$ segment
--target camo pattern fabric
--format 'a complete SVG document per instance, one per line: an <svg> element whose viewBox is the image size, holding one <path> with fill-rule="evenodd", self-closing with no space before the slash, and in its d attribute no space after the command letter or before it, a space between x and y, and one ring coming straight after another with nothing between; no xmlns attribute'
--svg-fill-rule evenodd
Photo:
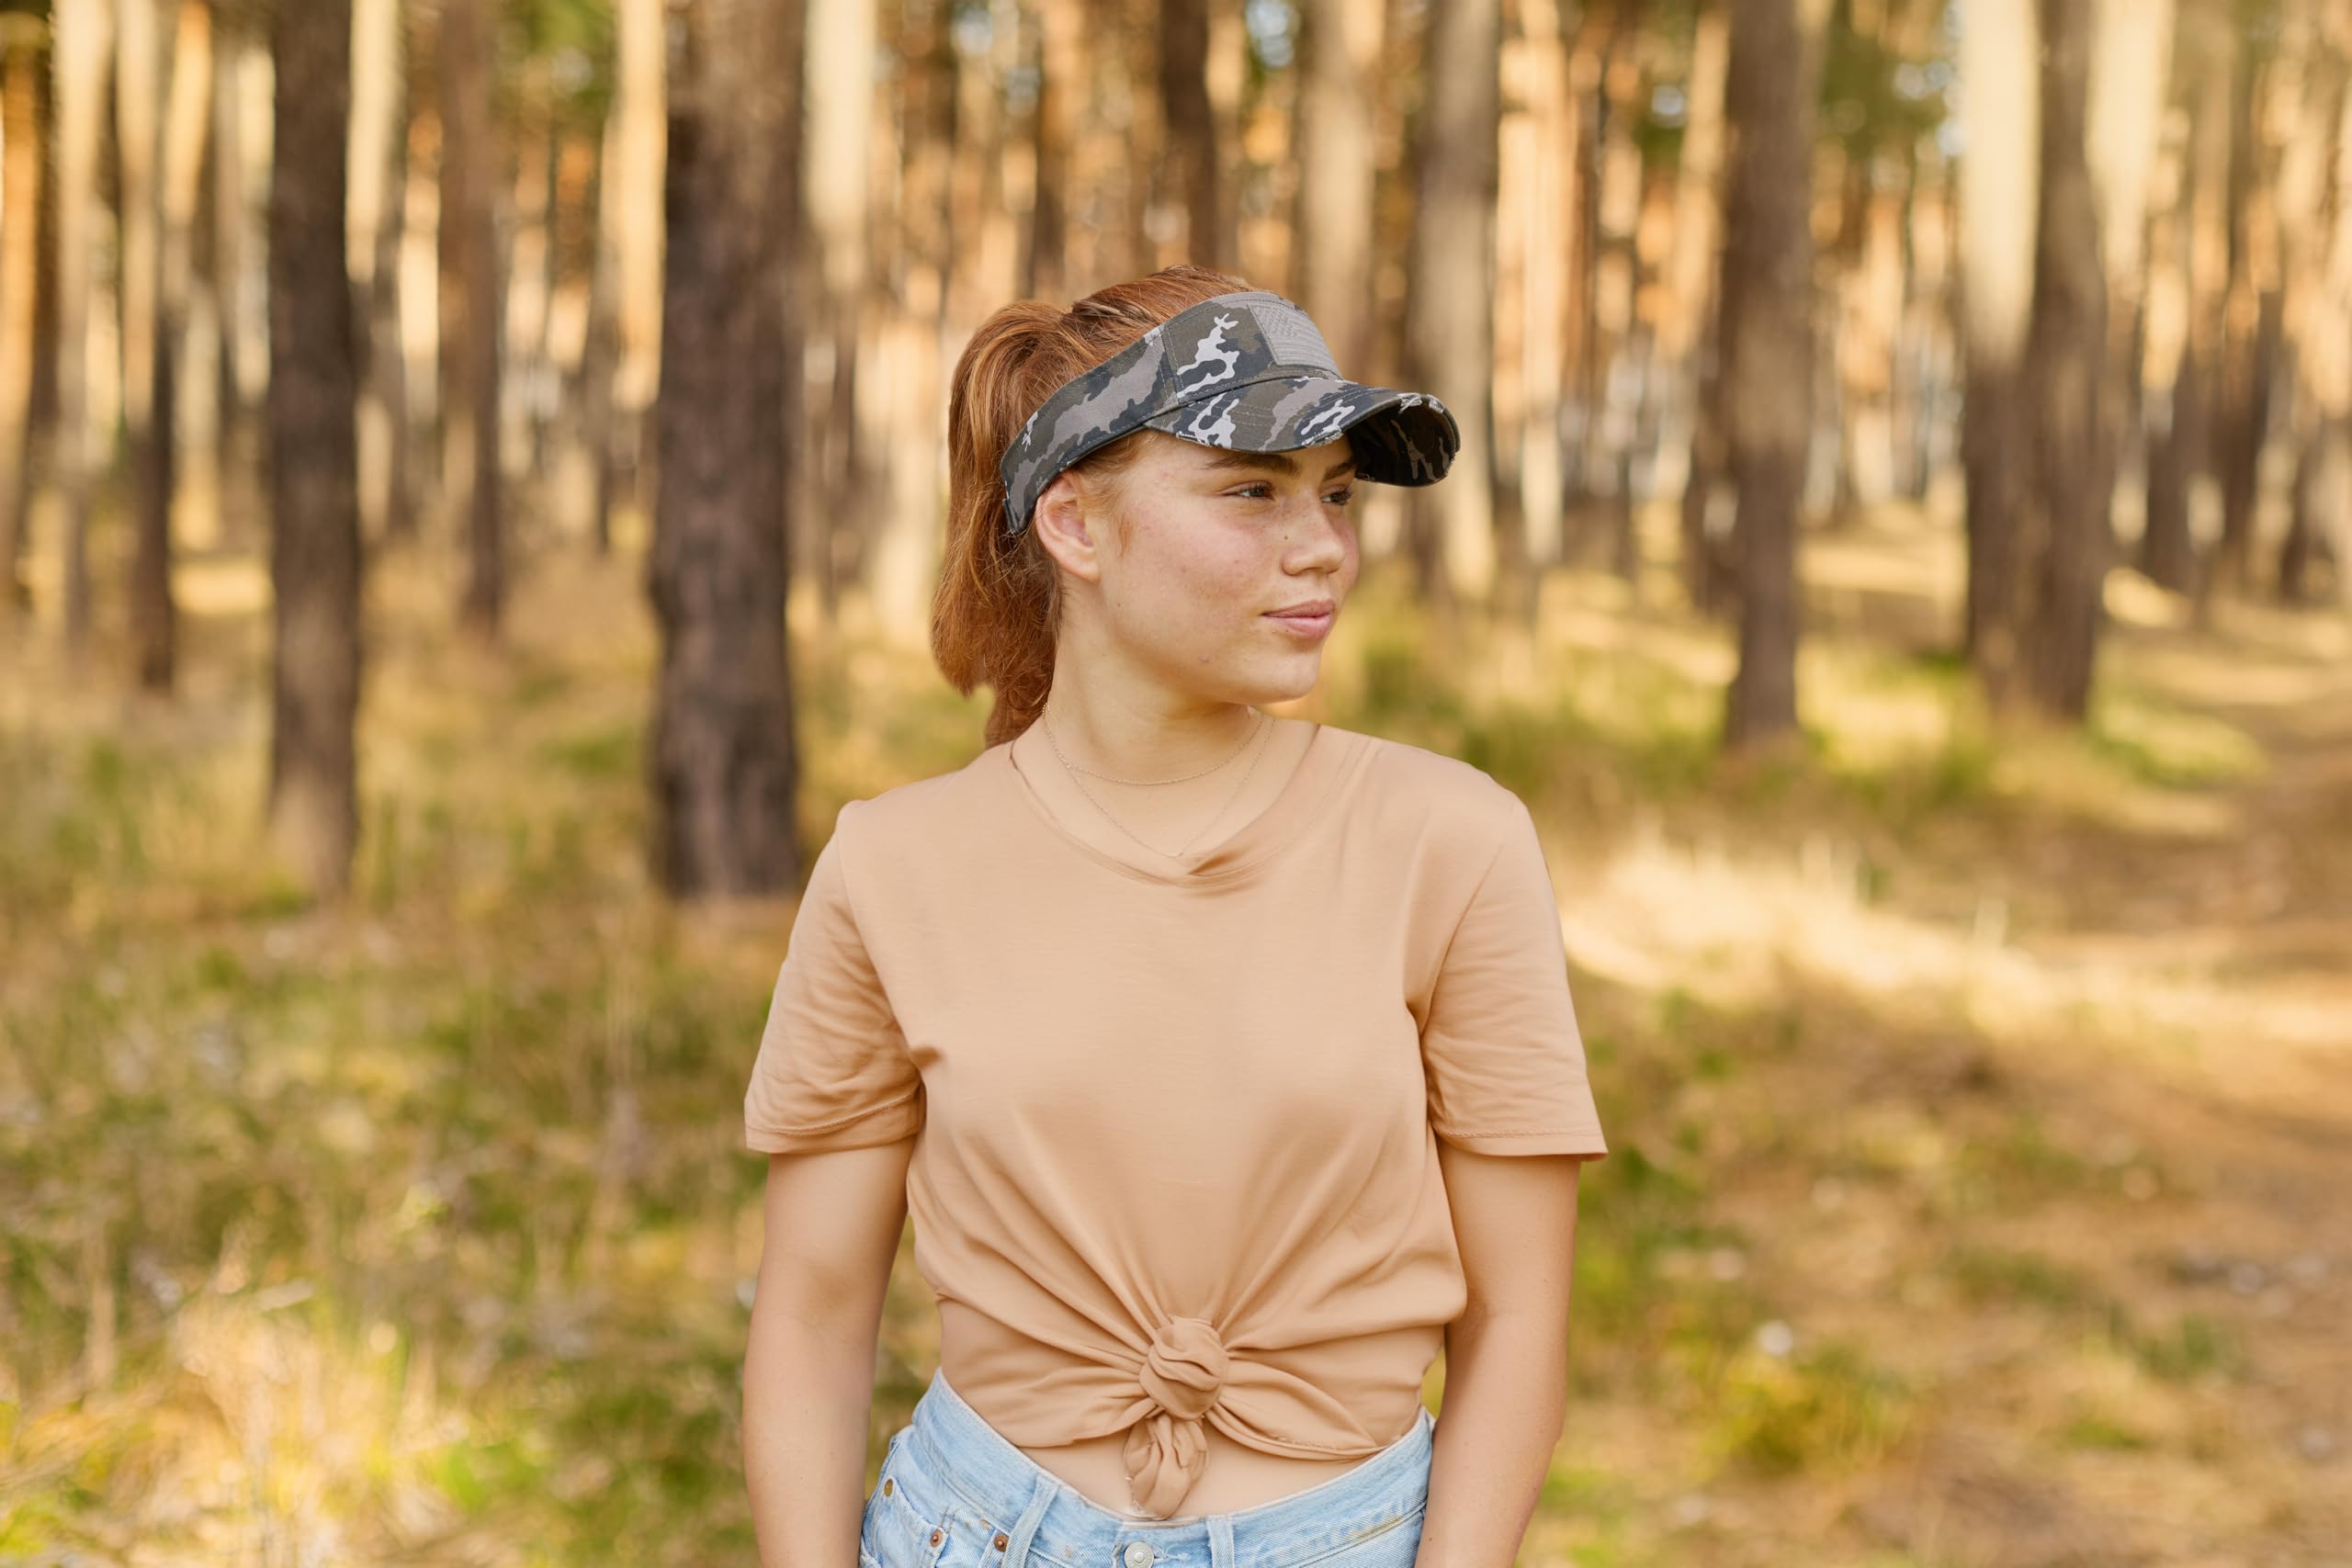
<svg viewBox="0 0 2352 1568"><path fill-rule="evenodd" d="M1301 307L1270 291L1245 291L1219 296L1177 313L1102 364L1064 383L1033 414L1001 460L1009 535L1023 531L1039 495L1057 474L1090 453L1137 428L1151 428L1206 446L1267 453L1311 446L1346 435L1363 479L1400 485L1426 485L1443 478L1460 446L1459 429L1451 412L1432 395L1359 385L1341 377L1319 332Z"/></svg>

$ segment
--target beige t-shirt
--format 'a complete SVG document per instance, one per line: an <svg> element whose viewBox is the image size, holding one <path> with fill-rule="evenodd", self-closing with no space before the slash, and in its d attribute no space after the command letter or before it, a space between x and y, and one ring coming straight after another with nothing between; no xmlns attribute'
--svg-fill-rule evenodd
<svg viewBox="0 0 2352 1568"><path fill-rule="evenodd" d="M1402 1436L1418 1416L1421 1380L1467 1296L1436 1143L1498 1155L1606 1155L1566 974L1557 905L1533 822L1520 797L1473 765L1411 745L1321 725L1273 802L1189 865L1111 852L1062 823L1001 742L957 770L843 806L801 900L745 1098L747 1147L778 1153L865 1146L916 1136L907 1180L918 1270L939 1298L942 1371L978 1415L1016 1446L1056 1446L1122 1432L1137 1510L1171 1517L1205 1463L1202 1422L1260 1451L1326 1459L1368 1456Z"/></svg>

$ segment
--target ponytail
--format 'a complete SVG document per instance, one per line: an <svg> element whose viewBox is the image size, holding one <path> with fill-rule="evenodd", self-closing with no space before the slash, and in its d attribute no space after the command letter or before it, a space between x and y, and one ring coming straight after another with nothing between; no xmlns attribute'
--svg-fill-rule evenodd
<svg viewBox="0 0 2352 1568"><path fill-rule="evenodd" d="M931 643L934 660L956 691L967 695L985 682L995 694L983 743L992 746L1022 734L1042 711L1052 682L1061 608L1060 570L1033 526L1009 538L1004 530L1005 491L998 462L1031 415L1063 383L1102 363L1185 308L1252 286L1230 275L1182 264L1089 295L1065 311L1035 299L1005 305L981 323L964 348L953 371L948 411L949 496L944 557L933 606ZM1069 468L1100 478L1116 474L1134 460L1136 432L1091 453Z"/></svg>

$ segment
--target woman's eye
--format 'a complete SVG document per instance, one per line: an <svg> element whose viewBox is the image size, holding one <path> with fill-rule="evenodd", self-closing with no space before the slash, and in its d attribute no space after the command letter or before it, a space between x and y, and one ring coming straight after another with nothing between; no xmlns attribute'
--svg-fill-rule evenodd
<svg viewBox="0 0 2352 1568"><path fill-rule="evenodd" d="M1228 492L1236 498L1250 499L1270 498L1272 487L1269 482L1251 482ZM1351 486L1326 493L1324 500L1344 506L1351 501L1354 491Z"/></svg>

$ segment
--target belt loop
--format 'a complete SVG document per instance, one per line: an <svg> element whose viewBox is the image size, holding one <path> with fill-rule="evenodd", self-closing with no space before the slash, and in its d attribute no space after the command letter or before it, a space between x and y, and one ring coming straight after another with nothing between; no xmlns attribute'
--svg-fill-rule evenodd
<svg viewBox="0 0 2352 1568"><path fill-rule="evenodd" d="M1040 1467L1033 1486L1033 1495L1012 1531L1003 1559L1003 1568L1025 1568L1032 1540L1059 1485L1054 1475Z"/></svg>
<svg viewBox="0 0 2352 1568"><path fill-rule="evenodd" d="M1226 1512L1209 1515L1206 1521L1211 1554L1211 1568L1238 1568L1234 1541L1234 1532L1231 1516Z"/></svg>

